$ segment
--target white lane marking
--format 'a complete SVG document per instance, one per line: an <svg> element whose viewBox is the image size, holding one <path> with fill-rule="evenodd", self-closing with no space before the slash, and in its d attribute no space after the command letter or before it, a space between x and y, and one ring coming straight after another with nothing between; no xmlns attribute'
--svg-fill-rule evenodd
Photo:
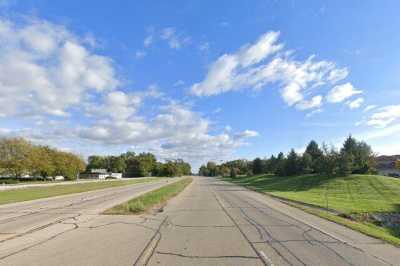
<svg viewBox="0 0 400 266"><path fill-rule="evenodd" d="M267 262L270 266L274 266L274 265L271 260L263 251L259 250L258 251L259 255L263 258L263 260Z"/></svg>

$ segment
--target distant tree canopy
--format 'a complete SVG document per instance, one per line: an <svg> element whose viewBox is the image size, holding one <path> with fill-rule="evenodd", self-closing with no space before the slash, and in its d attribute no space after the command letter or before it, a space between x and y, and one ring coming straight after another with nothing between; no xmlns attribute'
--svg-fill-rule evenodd
<svg viewBox="0 0 400 266"><path fill-rule="evenodd" d="M85 162L81 157L69 152L61 151L47 146L35 145L28 141L22 138L4 138L0 140L0 170L2 175L16 177L21 177L24 175L47 177L51 177L59 175L71 180L76 179L77 175L85 169Z"/></svg>
<svg viewBox="0 0 400 266"><path fill-rule="evenodd" d="M272 155L269 159L263 159L257 158L252 161L240 160L229 161L219 165L210 162L200 167L199 175L208 176L217 176L217 175L234 177L242 175L271 173L280 176L291 176L303 174L317 173L320 174L345 176L351 174L364 174L376 172L375 167L375 157L371 147L362 141L358 141L350 135L345 141L341 149L337 150L324 144L320 147L316 141L312 140L307 146L303 154L299 154L293 149L286 155L281 152L276 156Z"/></svg>
<svg viewBox="0 0 400 266"><path fill-rule="evenodd" d="M88 172L93 169L106 169L111 172L117 172L122 173L126 177L162 176L174 176L191 175L191 165L181 160L171 160L164 163L158 162L153 154L149 153L144 153L136 154L133 152L128 152L117 156L99 156L95 155L89 156L86 171Z"/></svg>

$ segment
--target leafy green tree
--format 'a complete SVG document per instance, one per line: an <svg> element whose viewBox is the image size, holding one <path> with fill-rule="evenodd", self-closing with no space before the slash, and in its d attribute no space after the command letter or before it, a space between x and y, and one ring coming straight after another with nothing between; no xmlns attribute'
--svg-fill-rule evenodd
<svg viewBox="0 0 400 266"><path fill-rule="evenodd" d="M300 169L299 164L300 166L300 161L299 157L293 148L291 150L288 155L285 164L285 174L289 176L300 174Z"/></svg>
<svg viewBox="0 0 400 266"><path fill-rule="evenodd" d="M29 174L31 170L32 166L32 162L33 146L30 142L22 138L5 138L0 141L0 167L6 175L10 175L14 177L20 177L25 174Z"/></svg>
<svg viewBox="0 0 400 266"><path fill-rule="evenodd" d="M236 178L237 176L237 169L233 167L231 167L230 170L230 177L232 178Z"/></svg>
<svg viewBox="0 0 400 266"><path fill-rule="evenodd" d="M202 176L209 176L209 172L207 167L204 165L202 165L199 169L199 175Z"/></svg>
<svg viewBox="0 0 400 266"><path fill-rule="evenodd" d="M300 173L309 174L313 172L314 171L313 166L312 156L306 152L302 154L300 165Z"/></svg>
<svg viewBox="0 0 400 266"><path fill-rule="evenodd" d="M116 156L118 157L112 156L111 157L110 170L113 172L120 173L124 173L126 169L126 163L123 157L121 156Z"/></svg>
<svg viewBox="0 0 400 266"><path fill-rule="evenodd" d="M259 158L257 158L253 160L252 167L252 173L258 175L258 174L262 174L264 172L264 168L262 160Z"/></svg>
<svg viewBox="0 0 400 266"><path fill-rule="evenodd" d="M338 173L339 175L343 176L347 176L351 174L352 174L353 170L354 162L354 156L350 153L344 152L346 151L341 151L339 160Z"/></svg>
<svg viewBox="0 0 400 266"><path fill-rule="evenodd" d="M333 176L337 174L338 172L338 168L340 157L339 153L332 147L329 149L325 144L323 147L324 155L321 157L322 161L322 167L321 172L329 176Z"/></svg>
<svg viewBox="0 0 400 266"><path fill-rule="evenodd" d="M275 174L279 176L285 176L286 174L286 169L285 165L286 163L286 159L283 153L281 152L280 152L277 157L276 159Z"/></svg>
<svg viewBox="0 0 400 266"><path fill-rule="evenodd" d="M54 161L55 157L54 154L58 152L57 151L47 146L38 146L33 148L31 152L32 152L30 161L31 173L36 176L48 177L53 176L55 175L56 171L56 165Z"/></svg>
<svg viewBox="0 0 400 266"><path fill-rule="evenodd" d="M305 152L306 153L310 155L313 161L316 160L323 155L323 151L320 149L318 143L316 141L312 140L307 146Z"/></svg>
<svg viewBox="0 0 400 266"><path fill-rule="evenodd" d="M216 163L209 161L211 162L208 162L206 167L207 167L209 175L210 176L217 176L217 167Z"/></svg>
<svg viewBox="0 0 400 266"><path fill-rule="evenodd" d="M88 157L87 171L89 171L93 169L107 169L108 167L107 162L103 156L102 156L93 155Z"/></svg>
<svg viewBox="0 0 400 266"><path fill-rule="evenodd" d="M371 147L364 142L360 142L358 141L350 135L345 141L341 150L341 154L345 154L347 156L351 157L351 165L352 173L359 174L365 174L374 171L375 165L375 157L371 148Z"/></svg>

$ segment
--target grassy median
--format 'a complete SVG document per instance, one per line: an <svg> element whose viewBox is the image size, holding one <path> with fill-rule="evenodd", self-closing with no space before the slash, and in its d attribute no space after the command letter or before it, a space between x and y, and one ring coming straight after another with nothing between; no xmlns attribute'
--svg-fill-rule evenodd
<svg viewBox="0 0 400 266"><path fill-rule="evenodd" d="M351 228L377 238L385 240L396 245L400 245L400 230L397 228L389 228L372 223L364 218L371 214L384 213L400 213L400 179L382 176L372 175L353 175L345 177L331 177L315 175L305 175L289 177L283 177L271 175L259 175L248 177L226 178L223 179L268 194L292 201L292 205L300 208L308 212ZM305 203L311 206L301 205ZM314 209L312 206L319 207Z"/></svg>
<svg viewBox="0 0 400 266"><path fill-rule="evenodd" d="M162 179L158 178L139 178L141 179L123 180L117 180L103 181L82 183L63 185L58 185L42 187L36 187L15 189L0 191L0 205L3 204L19 202L51 197L70 194L90 191L114 187L117 187L147 182L151 182Z"/></svg>
<svg viewBox="0 0 400 266"><path fill-rule="evenodd" d="M192 178L186 178L176 182L162 187L153 191L148 192L138 197L132 199L122 204L115 206L110 209L105 211L104 214L115 214L119 215L134 214L142 213L154 208L156 206L160 206L166 203L166 201L173 197L177 195L182 191L192 182Z"/></svg>

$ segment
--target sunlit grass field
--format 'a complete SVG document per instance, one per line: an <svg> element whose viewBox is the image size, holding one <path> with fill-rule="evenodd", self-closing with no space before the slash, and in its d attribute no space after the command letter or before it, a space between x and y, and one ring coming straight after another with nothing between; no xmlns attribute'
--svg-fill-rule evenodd
<svg viewBox="0 0 400 266"><path fill-rule="evenodd" d="M227 178L231 181L238 184L251 187L262 192L267 192L273 195L322 207L336 210L343 213L388 212L400 212L400 180L389 177L373 175L353 175L346 177L330 177L315 175L305 175L290 177L282 177L271 175L260 175L256 176L235 178Z"/></svg>

